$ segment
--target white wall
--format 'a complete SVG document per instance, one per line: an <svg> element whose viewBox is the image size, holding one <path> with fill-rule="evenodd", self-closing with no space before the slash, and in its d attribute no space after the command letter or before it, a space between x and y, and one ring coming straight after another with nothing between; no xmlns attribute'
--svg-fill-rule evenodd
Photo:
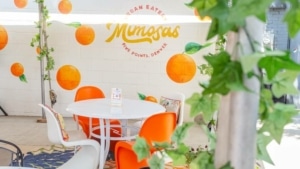
<svg viewBox="0 0 300 169"><path fill-rule="evenodd" d="M59 21L53 21L51 26L48 29L49 39L49 46L55 49L53 55L55 59L55 69L52 73L52 86L58 96L57 101L54 108L63 113L66 117L71 115L65 111L66 106L72 102L77 88L84 85L96 85L103 89L107 97L109 97L111 87L121 87L125 98L138 99L137 92L155 96L158 98L164 93L179 91L184 93L188 99L194 91L200 91L198 84L201 81L206 80L206 76L201 76L197 70L195 77L191 81L184 83L177 83L168 78L165 70L167 61L172 55L183 52L185 44L189 42L196 42L202 44L206 43L206 33L209 27L209 22L201 22L193 15L193 10L184 5L184 1L154 0L148 1L142 0L138 1L132 0L127 1L121 0L110 1L104 0L72 0L73 8L72 13L68 15L59 14L57 8L58 0L46 1L47 7L55 20L61 19L63 22L78 21L88 24L94 28L96 34L96 38L92 44L87 46L83 46L76 42L74 35L76 29L66 25ZM40 65L36 58L35 48L30 47L31 38L38 32L34 25L30 24L30 19L36 19L33 17L25 21L28 25L14 24L5 17L0 18L0 24L5 27L9 35L9 41L6 47L0 51L0 105L6 110L9 115L36 116L41 116L41 111L37 104L41 102L40 75ZM133 13L132 15L149 15L153 18L138 20L150 22L145 26L155 26L160 25L174 27L179 25L180 27L178 38L163 38L150 44L145 42L127 45L133 50L140 52L150 53L156 50L161 44L166 43L166 48L157 56L146 58L140 58L132 55L122 47L123 40L120 38L116 38L110 43L104 42L111 33L106 27L106 23L111 21L117 24L116 20L121 21L125 14L132 8L139 5L144 6L144 9ZM57 84L55 76L58 69L64 64L70 64L76 66L81 74L81 81L78 87L73 90L66 90L62 88ZM13 1L0 2L0 12L22 12L25 17L25 12L37 12L37 7L34 1L28 1L28 5L22 9L18 9L14 6ZM19 62L23 64L25 68L25 73L28 83L24 83L10 73L10 65L15 62ZM191 55L198 65L204 63L203 55L214 51L214 45L209 47ZM166 20L164 20L153 11L145 10L145 5L149 5L154 6L165 13ZM75 14L98 14L94 24L89 21L90 17L84 18L81 21L80 17L71 18ZM188 121L189 106L185 105L185 120ZM46 83L46 95L47 103L50 104L48 97L48 83ZM155 25L156 20L161 23ZM179 19L185 17L184 21ZM166 23L172 21L174 23Z"/></svg>

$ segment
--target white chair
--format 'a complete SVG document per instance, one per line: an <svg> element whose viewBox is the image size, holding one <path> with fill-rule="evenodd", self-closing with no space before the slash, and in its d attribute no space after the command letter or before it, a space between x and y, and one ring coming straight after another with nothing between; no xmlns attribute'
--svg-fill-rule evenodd
<svg viewBox="0 0 300 169"><path fill-rule="evenodd" d="M97 141L91 139L87 139L85 135L82 131L78 132L74 135L70 133L69 138L66 142L63 138L63 134L61 129L60 124L55 116L56 112L52 110L48 107L41 104L39 104L45 111L47 122L47 126L48 138L52 143L57 144L61 144L67 147L75 147L80 146L79 150L75 153L73 157L57 169L96 169L99 163L100 145Z"/></svg>
<svg viewBox="0 0 300 169"><path fill-rule="evenodd" d="M183 124L184 112L185 96L184 94L179 92L174 92L176 93L170 93L162 95L159 102L161 104L166 108L166 112L172 111L170 112L176 112L177 114L177 126L181 126ZM145 119L137 121L132 125L135 127L136 127L140 128L145 120ZM171 101L176 101L174 102L179 103L179 105L178 107L174 107L169 104L169 103L173 102ZM133 131L133 134L138 134L139 131ZM164 102L163 102L163 98L170 101Z"/></svg>

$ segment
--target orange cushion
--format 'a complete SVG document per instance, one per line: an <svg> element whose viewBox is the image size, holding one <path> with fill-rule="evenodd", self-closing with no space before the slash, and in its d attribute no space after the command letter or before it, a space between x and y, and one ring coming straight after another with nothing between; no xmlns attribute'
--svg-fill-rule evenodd
<svg viewBox="0 0 300 169"><path fill-rule="evenodd" d="M67 141L69 138L68 134L65 129L65 125L63 117L60 113L57 112L49 106L48 105L44 105L50 110L51 110L52 114L53 113L57 120L59 124L59 128L60 127L63 139L63 140Z"/></svg>

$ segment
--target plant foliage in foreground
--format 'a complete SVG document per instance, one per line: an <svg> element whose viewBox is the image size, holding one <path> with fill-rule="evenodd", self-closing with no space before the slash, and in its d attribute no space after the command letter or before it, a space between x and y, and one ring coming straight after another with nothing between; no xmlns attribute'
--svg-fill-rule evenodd
<svg viewBox="0 0 300 169"><path fill-rule="evenodd" d="M262 53L259 47L250 35L247 40L252 44L252 53L241 57L237 60L232 60L231 54L222 49L213 54L209 54L204 57L208 64L199 66L199 70L211 76L208 83L199 85L203 90L195 93L185 102L191 106L190 116L202 114L206 123L212 119L213 113L219 109L220 96L224 96L233 91L241 91L252 92L244 84L245 78L257 78L261 86L260 93L255 93L260 97L259 112L259 118L258 122L260 127L257 128L257 159L265 161L269 163L274 164L268 153L266 146L273 140L280 144L284 129L284 126L292 121L293 116L297 115L298 113L294 105L278 103L273 102L272 96L280 97L286 94L298 94L298 90L294 87L293 82L300 72L300 65L292 60L289 51L271 51L267 49ZM273 0L194 0L186 5L191 8L196 8L202 17L208 16L213 19L207 35L207 41L217 36L222 40L225 34L232 31L244 30L249 36L249 33L245 26L247 17L254 16L261 21L266 22L266 12ZM194 123L186 123L176 129L172 137L172 144L165 143L156 145L158 149L164 148L166 152L161 152L161 154L167 153L173 159L174 165L181 165L186 164L193 169L215 169L214 163L215 143L217 141L214 135L208 131L207 132L211 144L208 149L195 154L191 160L190 156L189 147L182 142L188 129ZM288 8L283 21L287 23L289 36L294 37L300 31L300 22L296 19L300 17L300 3L296 0L285 0L285 2L290 4L290 8ZM134 149L140 158L149 158L149 164L152 169L162 169L164 160L155 155L150 157L148 152L145 154L146 145L143 139L138 139ZM231 169L230 160L220 169ZM266 84L272 86L270 90L264 87ZM260 71L258 74L254 71L257 67ZM199 51L201 48L192 48ZM238 50L239 45L235 44ZM207 130L206 126L202 128ZM145 148L141 148L143 144Z"/></svg>

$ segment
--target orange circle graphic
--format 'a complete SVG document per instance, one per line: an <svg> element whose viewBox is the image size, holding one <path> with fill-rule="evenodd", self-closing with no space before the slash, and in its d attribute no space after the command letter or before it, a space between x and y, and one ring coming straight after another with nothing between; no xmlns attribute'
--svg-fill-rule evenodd
<svg viewBox="0 0 300 169"><path fill-rule="evenodd" d="M60 13L65 14L69 14L72 10L72 3L68 0L61 0L58 5L58 9Z"/></svg>
<svg viewBox="0 0 300 169"><path fill-rule="evenodd" d="M17 77L19 77L24 74L24 68L22 64L17 62L12 64L10 69L12 74Z"/></svg>
<svg viewBox="0 0 300 169"><path fill-rule="evenodd" d="M0 50L2 50L7 45L8 41L8 35L6 29L2 26L0 24Z"/></svg>
<svg viewBox="0 0 300 169"><path fill-rule="evenodd" d="M88 45L92 43L94 41L95 37L95 33L93 28L89 26L85 25L82 25L76 29L75 35L76 39L80 44L84 45Z"/></svg>
<svg viewBox="0 0 300 169"><path fill-rule="evenodd" d="M70 90L75 89L79 84L81 80L81 76L80 73L77 68L71 65L65 65L61 67L60 67L58 71L57 70L56 78L58 83L63 89Z"/></svg>
<svg viewBox="0 0 300 169"><path fill-rule="evenodd" d="M190 55L182 54L174 54L168 61L166 67L166 71L169 78L175 82L180 83L184 83L189 81L195 76L196 72L196 64L192 57L188 56Z"/></svg>
<svg viewBox="0 0 300 169"><path fill-rule="evenodd" d="M24 8L27 4L27 1L29 0L14 0L14 3L16 7L20 8Z"/></svg>

